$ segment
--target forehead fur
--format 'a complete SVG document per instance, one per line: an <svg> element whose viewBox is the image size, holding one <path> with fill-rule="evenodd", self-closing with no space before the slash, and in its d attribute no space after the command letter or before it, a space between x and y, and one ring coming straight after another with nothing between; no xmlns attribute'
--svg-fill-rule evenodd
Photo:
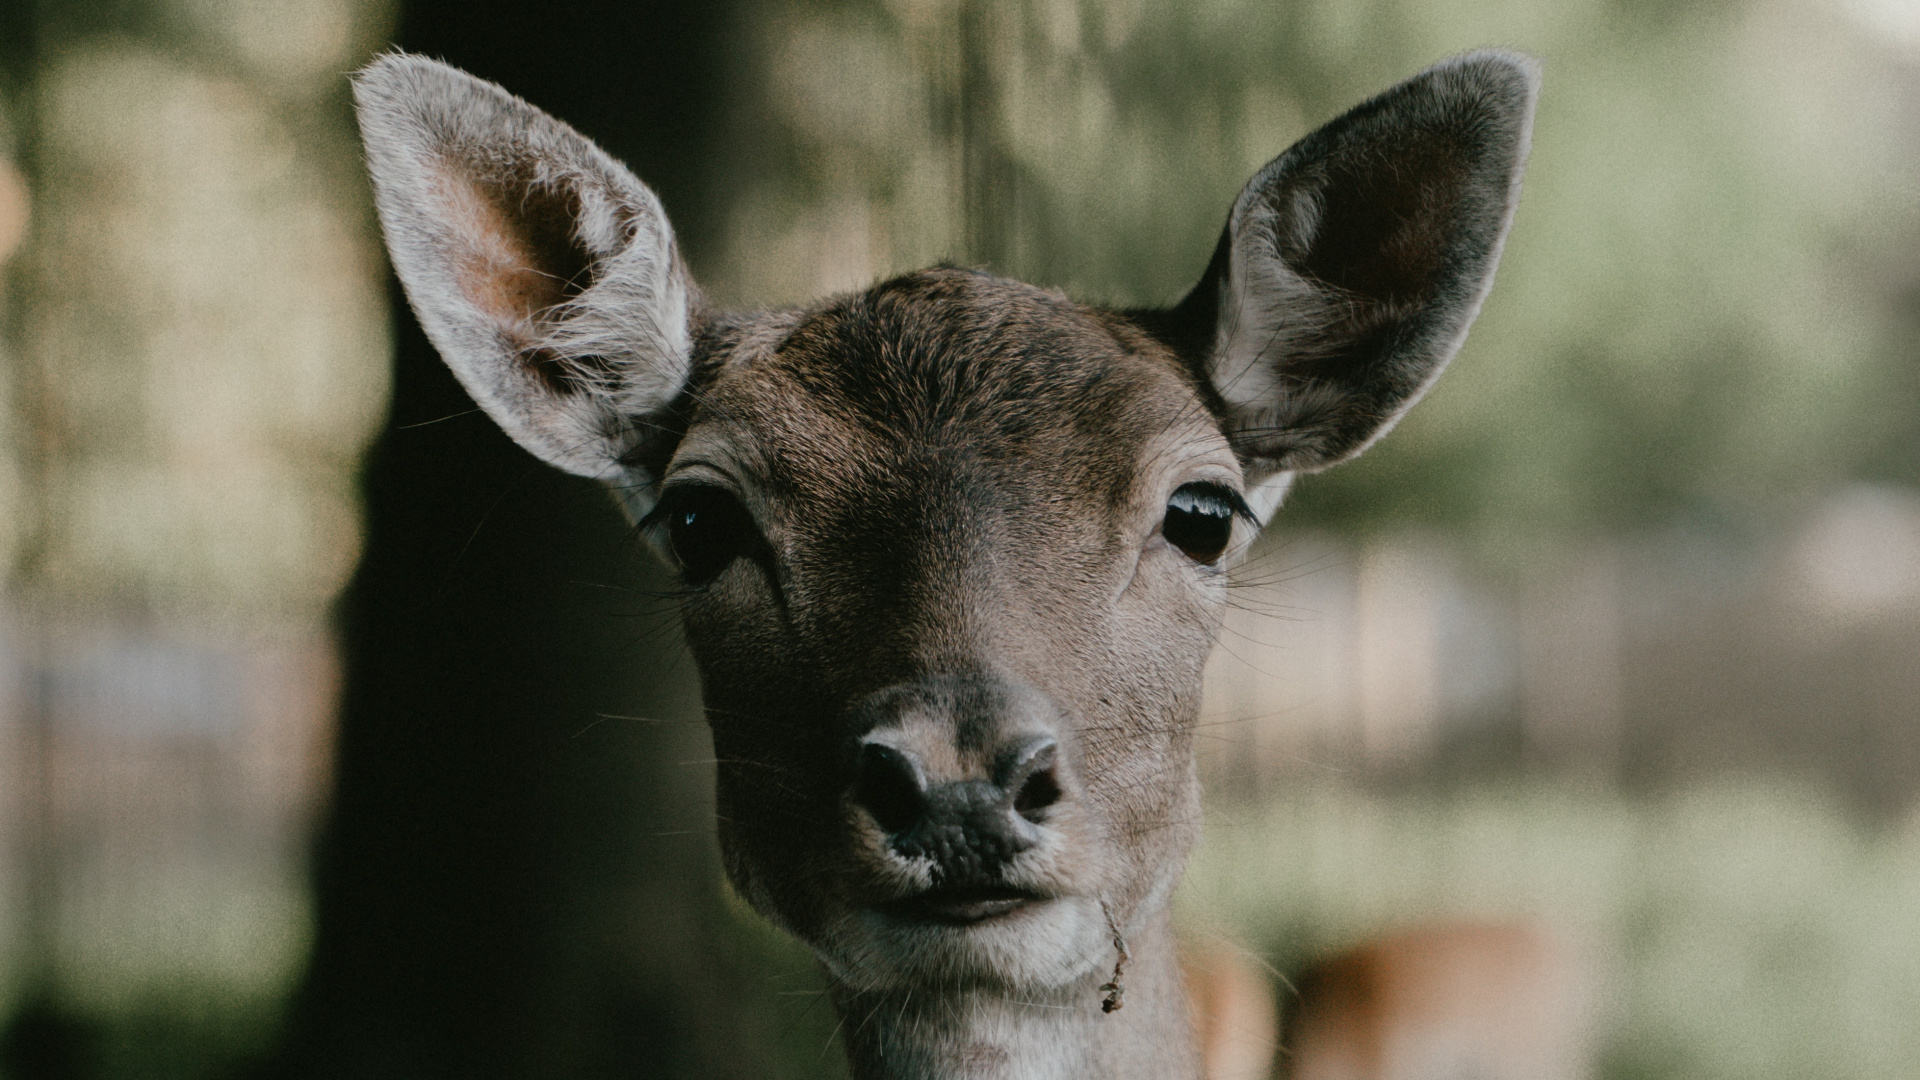
<svg viewBox="0 0 1920 1080"><path fill-rule="evenodd" d="M1125 458L1128 473L1135 464L1124 451L1186 418L1211 423L1191 371L1171 352L1122 316L1075 303L1061 294L967 269L938 268L909 274L782 321L791 329L769 336L765 327L745 326L722 348L702 418L742 420L780 445L763 448L777 457L812 448L821 456L846 457L964 451L965 457L1014 461L1070 451L1088 467Z"/></svg>

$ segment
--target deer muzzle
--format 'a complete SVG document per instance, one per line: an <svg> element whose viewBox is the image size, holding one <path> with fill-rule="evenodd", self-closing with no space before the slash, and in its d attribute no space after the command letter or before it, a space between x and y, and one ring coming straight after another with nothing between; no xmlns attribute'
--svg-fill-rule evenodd
<svg viewBox="0 0 1920 1080"><path fill-rule="evenodd" d="M1048 825L1060 812L1070 789L1055 709L1036 691L985 677L950 677L890 688L869 699L858 713L870 724L858 741L848 802L871 816L884 840L884 857L924 869L929 888L886 904L888 911L905 918L964 925L1001 915L1049 898L1016 871L1019 857L1049 841Z"/></svg>

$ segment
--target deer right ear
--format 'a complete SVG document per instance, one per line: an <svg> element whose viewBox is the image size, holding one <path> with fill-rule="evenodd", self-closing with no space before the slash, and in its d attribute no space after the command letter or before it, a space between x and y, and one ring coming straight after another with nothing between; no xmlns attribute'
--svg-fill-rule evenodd
<svg viewBox="0 0 1920 1080"><path fill-rule="evenodd" d="M394 266L424 330L475 401L518 443L552 465L615 485L636 517L651 509L658 478L647 471L648 442L685 387L690 369L690 318L696 295L659 200L644 184L579 133L493 84L423 57L389 53L355 75L354 92L380 218Z"/></svg>
<svg viewBox="0 0 1920 1080"><path fill-rule="evenodd" d="M1199 285L1173 310L1148 316L1199 370L1249 481L1249 501L1264 522L1294 473L1323 469L1358 454L1419 400L1458 349L1488 290L1518 197L1539 81L1533 61L1511 53L1479 51L1438 64L1315 131L1263 168L1238 197L1212 262Z"/></svg>

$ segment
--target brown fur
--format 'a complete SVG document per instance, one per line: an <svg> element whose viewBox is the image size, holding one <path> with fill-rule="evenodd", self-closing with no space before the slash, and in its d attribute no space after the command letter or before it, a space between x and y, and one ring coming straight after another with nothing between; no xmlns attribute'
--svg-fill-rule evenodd
<svg viewBox="0 0 1920 1080"><path fill-rule="evenodd" d="M0 268L5 266L26 234L29 217L30 199L27 186L24 179L10 161L0 158Z"/></svg>
<svg viewBox="0 0 1920 1080"><path fill-rule="evenodd" d="M1299 979L1299 1000L1288 1021L1285 1042L1290 1080L1576 1080L1586 1074L1590 981L1577 953L1556 936L1530 923L1463 923L1423 927L1376 939L1319 961Z"/></svg>
<svg viewBox="0 0 1920 1080"><path fill-rule="evenodd" d="M1269 1080L1279 1041L1279 1011L1269 973L1245 953L1227 947L1191 950L1184 955L1182 966L1189 992L1201 1062L1201 1080Z"/></svg>

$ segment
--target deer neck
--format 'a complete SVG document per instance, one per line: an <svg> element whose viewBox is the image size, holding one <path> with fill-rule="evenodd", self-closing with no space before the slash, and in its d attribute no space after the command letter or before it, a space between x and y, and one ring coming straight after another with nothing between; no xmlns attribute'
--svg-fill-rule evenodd
<svg viewBox="0 0 1920 1080"><path fill-rule="evenodd" d="M1110 960L1076 984L1044 993L1018 994L982 989L859 992L841 986L833 989L854 1080L1078 1080L1091 1076L1109 1080L1190 1080L1198 1074L1191 1024L1168 915L1164 907L1129 935L1123 1008L1103 1013L1104 985L1114 976Z"/></svg>

